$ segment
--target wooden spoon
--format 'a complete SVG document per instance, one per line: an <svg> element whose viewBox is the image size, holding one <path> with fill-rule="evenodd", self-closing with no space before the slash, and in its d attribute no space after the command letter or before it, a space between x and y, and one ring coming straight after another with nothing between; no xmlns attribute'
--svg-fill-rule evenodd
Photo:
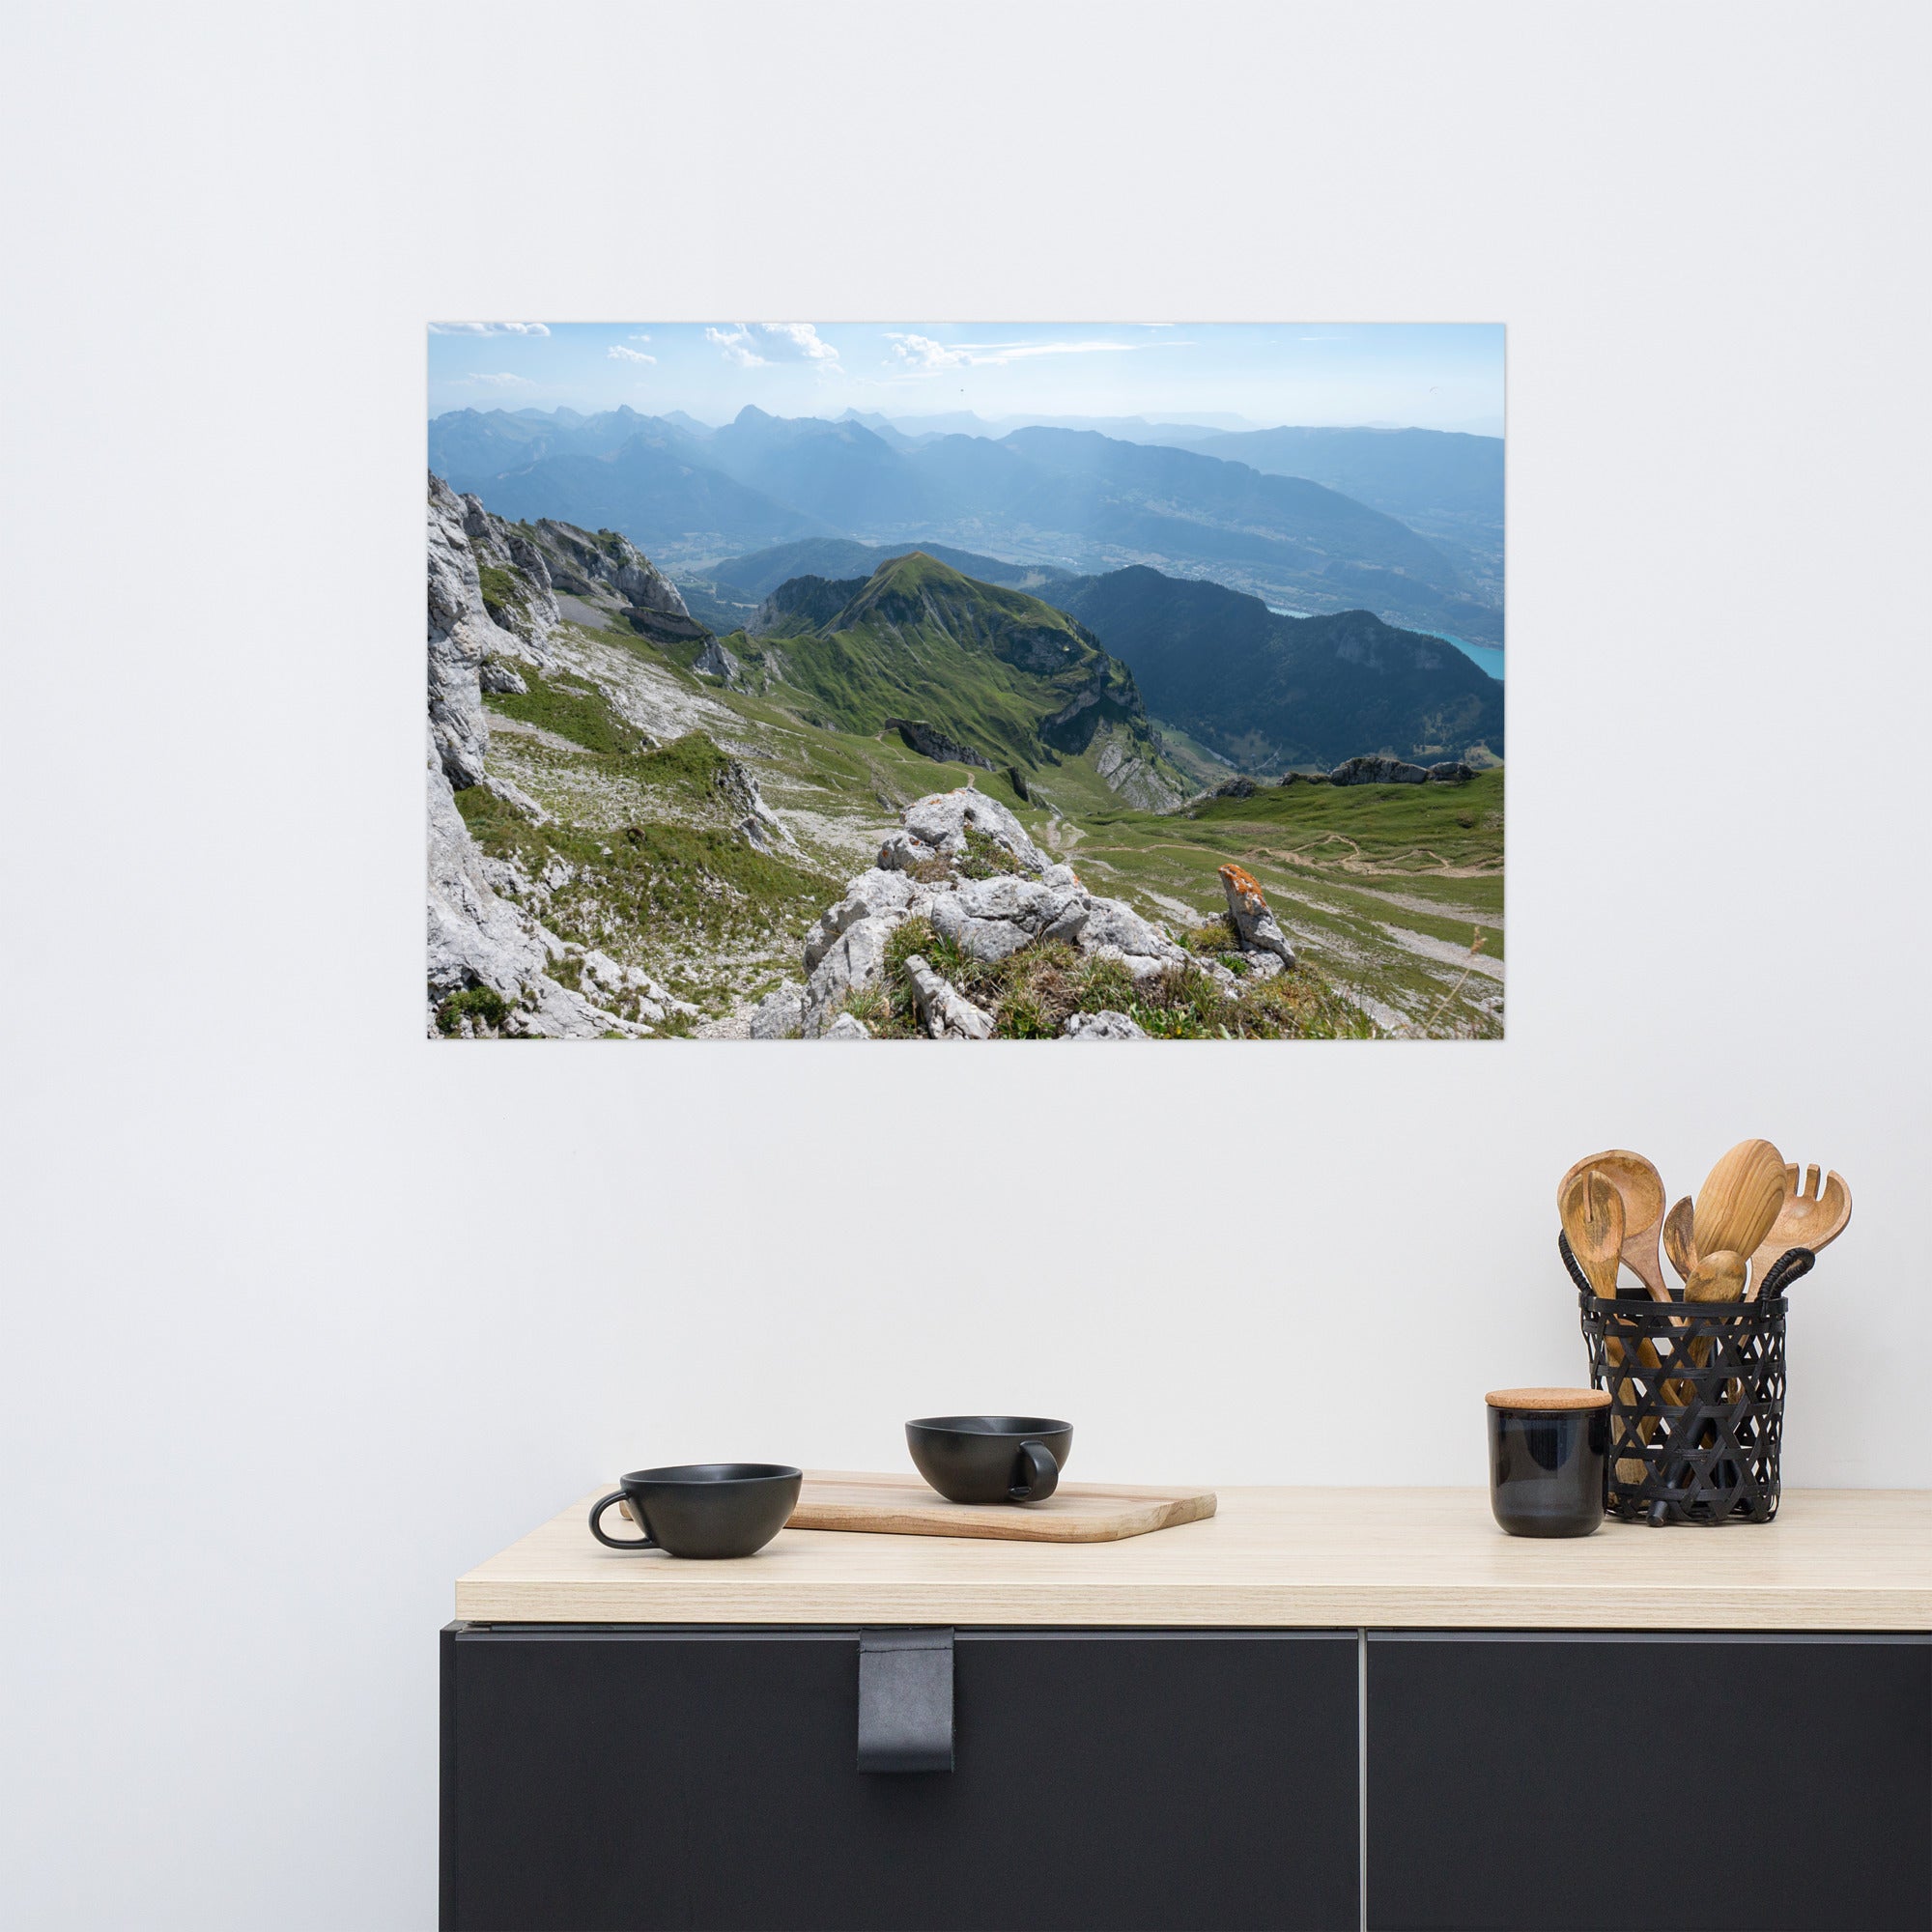
<svg viewBox="0 0 1932 1932"><path fill-rule="evenodd" d="M1614 1185L1621 1197L1625 1224L1620 1258L1637 1274L1654 1300L1671 1299L1663 1281L1659 1257L1659 1236L1666 1194L1655 1164L1639 1154L1622 1150L1609 1150L1578 1161L1565 1174L1558 1189L1559 1208L1577 1176L1595 1168Z"/></svg>
<svg viewBox="0 0 1932 1932"><path fill-rule="evenodd" d="M1695 1249L1701 1257L1724 1251L1748 1259L1768 1237L1785 1195L1785 1167L1780 1154L1770 1142L1758 1139L1744 1141L1724 1154L1709 1174L1696 1199L1693 1227Z"/></svg>
<svg viewBox="0 0 1932 1932"><path fill-rule="evenodd" d="M1663 1249L1680 1279L1688 1281L1696 1266L1697 1253L1694 1233L1694 1211L1692 1200L1688 1195L1674 1204L1664 1221L1662 1231Z"/></svg>
<svg viewBox="0 0 1932 1932"><path fill-rule="evenodd" d="M1755 1299L1772 1266L1792 1247L1805 1247L1815 1252L1836 1238L1850 1220L1853 1206L1848 1186L1834 1171L1820 1184L1820 1170L1815 1164L1806 1169L1802 1186L1798 1165L1788 1164L1784 1167L1785 1186L1780 1208L1768 1236L1752 1256L1747 1298Z"/></svg>
<svg viewBox="0 0 1932 1932"><path fill-rule="evenodd" d="M1625 1232L1622 1197L1610 1179L1593 1168L1574 1177L1559 1201L1559 1214L1573 1252L1599 1298L1615 1298L1618 1264Z"/></svg>

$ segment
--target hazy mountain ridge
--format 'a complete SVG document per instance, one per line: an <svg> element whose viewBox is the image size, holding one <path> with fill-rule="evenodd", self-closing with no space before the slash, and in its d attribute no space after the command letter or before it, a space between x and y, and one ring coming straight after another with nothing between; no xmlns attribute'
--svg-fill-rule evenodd
<svg viewBox="0 0 1932 1932"><path fill-rule="evenodd" d="M1020 428L996 440L976 435L885 436L859 420L784 419L752 408L708 435L626 410L544 427L531 413L459 412L431 424L432 458L501 514L619 528L673 568L692 568L740 550L825 535L890 548L934 544L1093 573L1139 562L1175 574L1207 573L1269 600L1324 611L1368 607L1400 621L1500 642L1502 612L1480 554L1472 577L1406 522L1311 479L1276 474L1202 451L1070 429Z"/></svg>

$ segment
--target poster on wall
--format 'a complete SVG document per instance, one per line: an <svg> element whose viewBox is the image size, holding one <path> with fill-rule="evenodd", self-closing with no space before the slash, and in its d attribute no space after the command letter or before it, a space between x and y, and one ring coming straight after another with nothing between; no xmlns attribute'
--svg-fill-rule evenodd
<svg viewBox="0 0 1932 1932"><path fill-rule="evenodd" d="M644 323L438 322L428 329L428 1035L433 1038L855 1040L1359 1040L1501 1037L1504 1018L1504 330L1499 325Z"/></svg>

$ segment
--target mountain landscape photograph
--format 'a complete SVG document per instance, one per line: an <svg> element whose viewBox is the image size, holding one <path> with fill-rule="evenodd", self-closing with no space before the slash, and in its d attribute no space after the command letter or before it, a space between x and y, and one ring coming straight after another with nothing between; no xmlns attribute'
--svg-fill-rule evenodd
<svg viewBox="0 0 1932 1932"><path fill-rule="evenodd" d="M428 338L428 1033L433 1038L1263 1039L1495 1038L1504 1032L1504 329L1492 325L432 324Z"/></svg>

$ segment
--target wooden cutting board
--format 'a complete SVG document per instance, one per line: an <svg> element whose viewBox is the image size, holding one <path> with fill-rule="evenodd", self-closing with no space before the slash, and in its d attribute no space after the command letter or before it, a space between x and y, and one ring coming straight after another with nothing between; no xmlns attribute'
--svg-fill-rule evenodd
<svg viewBox="0 0 1932 1932"><path fill-rule="evenodd" d="M1050 1542L1094 1542L1119 1540L1211 1517L1216 1510L1216 1493L1208 1490L1132 1486L1064 1484L1044 1502L1014 1505L962 1505L944 1500L916 1475L809 1471L787 1528Z"/></svg>

